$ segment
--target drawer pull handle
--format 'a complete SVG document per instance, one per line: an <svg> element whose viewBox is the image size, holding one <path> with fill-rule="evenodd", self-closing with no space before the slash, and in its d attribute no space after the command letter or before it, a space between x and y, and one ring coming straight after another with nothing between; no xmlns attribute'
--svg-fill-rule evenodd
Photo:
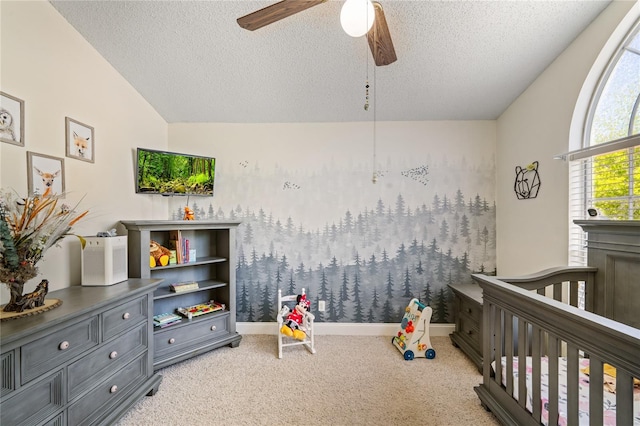
<svg viewBox="0 0 640 426"><path fill-rule="evenodd" d="M176 343L175 342L175 338L170 338L168 342L170 344Z"/></svg>
<svg viewBox="0 0 640 426"><path fill-rule="evenodd" d="M117 351L113 351L109 354L109 358L111 359L115 359L118 355Z"/></svg>
<svg viewBox="0 0 640 426"><path fill-rule="evenodd" d="M115 393L118 389L117 385L113 385L110 389L110 393Z"/></svg>
<svg viewBox="0 0 640 426"><path fill-rule="evenodd" d="M473 330L468 330L467 333L468 335L472 335L473 334Z"/></svg>
<svg viewBox="0 0 640 426"><path fill-rule="evenodd" d="M472 313L472 309L471 308L467 308L467 312L470 313Z"/></svg>
<svg viewBox="0 0 640 426"><path fill-rule="evenodd" d="M214 325L212 325L210 329L212 330L210 331L215 331L216 330L216 326Z"/></svg>
<svg viewBox="0 0 640 426"><path fill-rule="evenodd" d="M70 347L70 343L68 341L64 341L59 344L59 349L62 350L66 350Z"/></svg>
<svg viewBox="0 0 640 426"><path fill-rule="evenodd" d="M131 313L127 312L123 314L122 318L125 320L129 319L131 315L129 314Z"/></svg>

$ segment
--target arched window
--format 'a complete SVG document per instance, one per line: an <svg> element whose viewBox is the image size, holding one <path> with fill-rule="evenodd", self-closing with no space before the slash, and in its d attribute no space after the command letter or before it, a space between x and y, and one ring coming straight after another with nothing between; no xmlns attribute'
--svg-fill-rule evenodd
<svg viewBox="0 0 640 426"><path fill-rule="evenodd" d="M583 139L583 149L567 154L566 159L570 161L570 220L584 219L595 213L604 218L616 220L640 220L640 19L633 26L612 58L599 81L589 107ZM575 264L585 264L584 234L580 228L572 224L570 239L570 263Z"/></svg>

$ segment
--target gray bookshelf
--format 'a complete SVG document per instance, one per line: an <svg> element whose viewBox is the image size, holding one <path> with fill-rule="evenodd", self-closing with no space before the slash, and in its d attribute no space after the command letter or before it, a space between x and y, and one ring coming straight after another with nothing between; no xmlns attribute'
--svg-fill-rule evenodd
<svg viewBox="0 0 640 426"><path fill-rule="evenodd" d="M223 346L238 347L241 337L236 331L236 262L235 245L237 228L240 222L230 221L167 221L141 220L137 221L121 221L128 233L128 272L130 277L162 279L161 283L153 294L153 314L176 313L178 308L185 308L212 300L225 305L226 309L190 318L183 317L181 322L162 328L154 327L154 369L156 370ZM151 267L149 260L151 239L167 248L171 248L171 237L178 230L182 239L189 240L189 247L196 250L196 257L187 262ZM171 284L197 282L199 288L182 292L173 292L170 288Z"/></svg>

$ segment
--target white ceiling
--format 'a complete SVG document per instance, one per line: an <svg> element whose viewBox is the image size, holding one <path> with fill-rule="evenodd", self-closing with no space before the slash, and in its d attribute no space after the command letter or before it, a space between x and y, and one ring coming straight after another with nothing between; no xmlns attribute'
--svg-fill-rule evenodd
<svg viewBox="0 0 640 426"><path fill-rule="evenodd" d="M397 121L496 119L610 2L593 0L569 0L417 1L381 0L398 58L397 62L384 67L375 67L365 37L355 39L346 35L340 27L339 18L342 1L332 0L253 32L239 28L236 18L275 2L227 0L207 1L52 1L53 5L139 92L167 122L218 122L237 123L292 122ZM364 111L366 75L371 85L371 109Z"/></svg>

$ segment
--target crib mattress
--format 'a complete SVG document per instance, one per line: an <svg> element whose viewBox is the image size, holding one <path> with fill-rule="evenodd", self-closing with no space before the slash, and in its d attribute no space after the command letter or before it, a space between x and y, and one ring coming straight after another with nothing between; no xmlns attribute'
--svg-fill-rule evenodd
<svg viewBox="0 0 640 426"><path fill-rule="evenodd" d="M579 425L589 425L589 376L583 372L589 365L589 359L583 358L579 360ZM558 410L559 414L558 425L567 426L567 358L561 357L558 364L559 376L559 395ZM542 413L542 423L548 426L548 409L547 405L549 390L548 357L543 357L541 361L541 398L543 402ZM616 425L616 394L605 389L603 393L603 426ZM527 377L526 384L528 397L526 403L526 408L532 412L532 366L531 357L527 357L527 364L526 369ZM640 387L634 387L634 425L640 425ZM518 358L513 356L514 398L518 399L518 388L516 384L518 379ZM506 387L506 357L502 357L502 382ZM495 361L492 366L495 370Z"/></svg>

